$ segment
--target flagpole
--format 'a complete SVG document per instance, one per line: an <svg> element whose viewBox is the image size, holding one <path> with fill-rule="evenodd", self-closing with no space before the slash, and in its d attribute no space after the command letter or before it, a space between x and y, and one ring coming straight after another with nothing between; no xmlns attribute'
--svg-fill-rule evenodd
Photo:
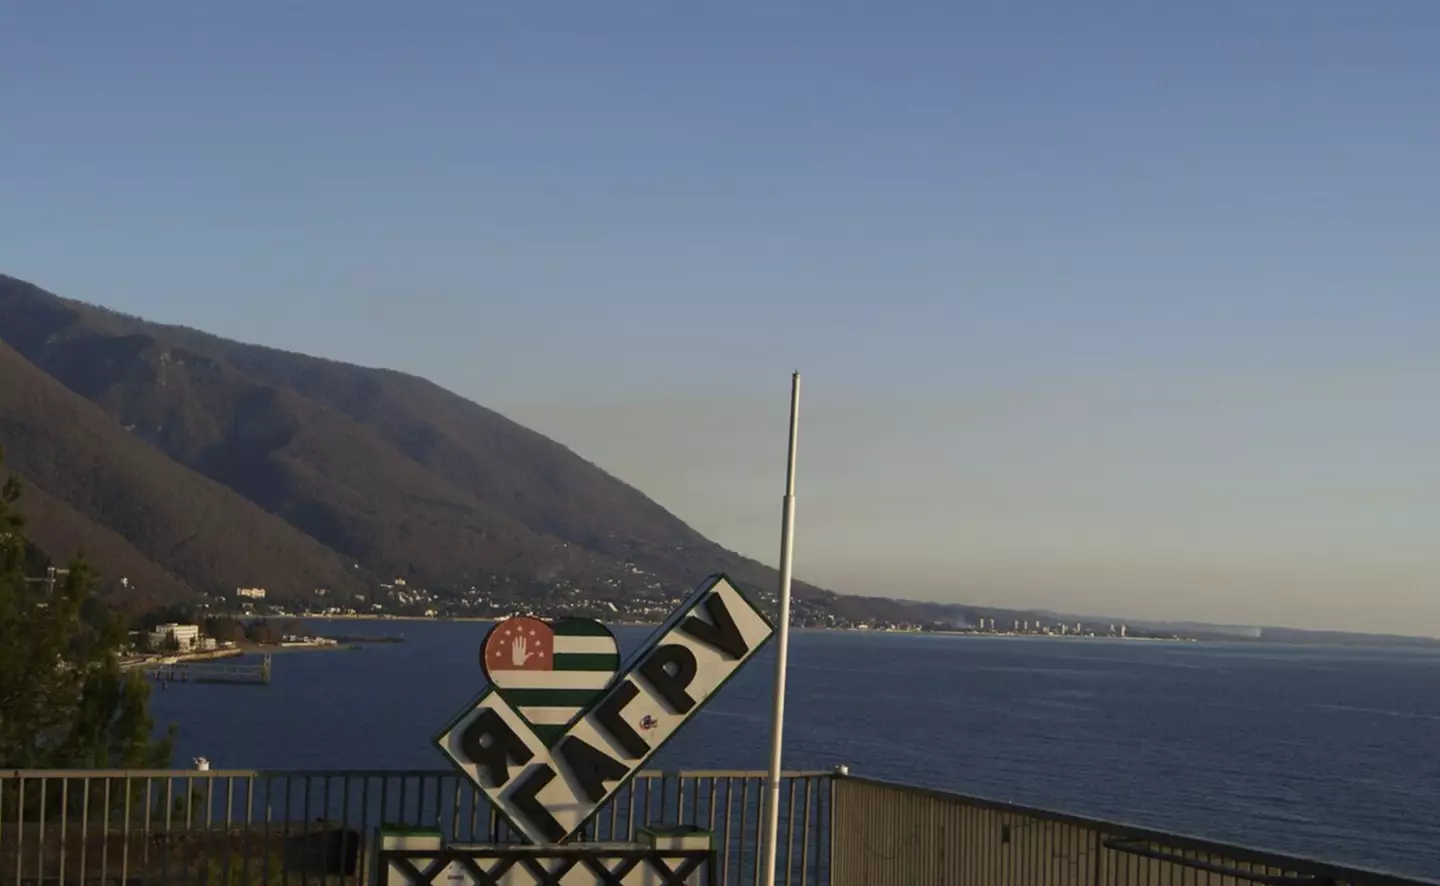
<svg viewBox="0 0 1440 886"><path fill-rule="evenodd" d="M767 816L764 843L763 886L775 886L776 874L784 710L788 661L795 498L795 482L797 450L800 373L794 372L792 378L786 489L783 504L782 535L779 571L777 650L773 705L770 766L768 777L768 797L765 807Z"/></svg>

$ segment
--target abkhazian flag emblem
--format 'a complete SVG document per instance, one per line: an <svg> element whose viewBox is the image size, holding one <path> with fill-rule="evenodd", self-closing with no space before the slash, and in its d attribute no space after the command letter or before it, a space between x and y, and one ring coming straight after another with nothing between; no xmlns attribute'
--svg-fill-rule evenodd
<svg viewBox="0 0 1440 886"><path fill-rule="evenodd" d="M592 619L564 618L551 624L531 616L513 617L493 627L482 644L481 659L485 673L501 697L511 704L547 746L562 737L571 723L603 695L619 668L620 658L617 641L604 625Z"/></svg>

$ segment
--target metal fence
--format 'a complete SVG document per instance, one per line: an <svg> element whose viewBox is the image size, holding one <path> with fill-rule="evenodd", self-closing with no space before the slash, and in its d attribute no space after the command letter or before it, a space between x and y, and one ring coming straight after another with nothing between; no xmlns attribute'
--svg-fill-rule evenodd
<svg viewBox="0 0 1440 886"><path fill-rule="evenodd" d="M470 783L449 771L265 772L261 771L33 771L0 773L0 886L169 886L175 884L210 886L356 886L368 882L369 841L377 825L434 828L456 842L509 842L513 837ZM781 790L779 882L791 886L1139 886L1143 884L1317 886L1425 886L1419 881L1329 865L949 793L830 773L788 772ZM593 818L583 840L631 840L645 824L693 824L714 832L723 886L755 883L759 878L763 772L694 771L670 774L644 771Z"/></svg>
<svg viewBox="0 0 1440 886"><path fill-rule="evenodd" d="M166 771L29 771L0 773L0 885L31 886L179 886L271 886L349 886L367 882L368 841L377 825L435 828L457 842L507 842L513 840L502 820L467 781L448 771L293 772ZM698 825L715 833L721 885L753 883L757 879L764 773L735 771L664 772L643 772L598 812L582 840L633 840L640 826L653 823ZM788 886L821 886L828 881L829 773L793 772L782 783L780 878Z"/></svg>
<svg viewBox="0 0 1440 886"><path fill-rule="evenodd" d="M1146 886L1164 884L1191 886L1243 886L1256 883L1282 886L1425 886L1421 881L1314 862L949 793L841 775L833 780L830 886L955 886Z"/></svg>

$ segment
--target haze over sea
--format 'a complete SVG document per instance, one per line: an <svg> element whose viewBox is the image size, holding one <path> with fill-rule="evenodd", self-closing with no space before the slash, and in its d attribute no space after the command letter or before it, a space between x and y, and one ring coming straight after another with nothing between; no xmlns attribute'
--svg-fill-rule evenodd
<svg viewBox="0 0 1440 886"><path fill-rule="evenodd" d="M1440 879L1440 651L910 635L798 631L792 638L785 763L788 768L825 768L848 763L852 772L1414 875ZM180 725L176 763L204 754L215 768L314 769L446 769L447 763L431 743L433 734L484 686L476 655L488 624L471 622L314 622L323 633L406 635L407 643L366 646L362 651L277 655L270 687L185 685L153 694L156 720ZM773 652L768 647L653 760L652 768L765 768ZM618 628L615 633L627 653L649 636L646 628Z"/></svg>

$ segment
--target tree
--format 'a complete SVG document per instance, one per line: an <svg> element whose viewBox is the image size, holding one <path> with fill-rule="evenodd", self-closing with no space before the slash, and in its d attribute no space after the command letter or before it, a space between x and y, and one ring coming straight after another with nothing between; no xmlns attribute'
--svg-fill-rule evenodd
<svg viewBox="0 0 1440 886"><path fill-rule="evenodd" d="M205 619L203 627L205 634L219 642L243 642L246 638L245 625L237 620L227 616L212 616Z"/></svg>
<svg viewBox="0 0 1440 886"><path fill-rule="evenodd" d="M276 630L280 636L308 636L310 632L308 626L302 620L290 618L280 621L276 626Z"/></svg>
<svg viewBox="0 0 1440 886"><path fill-rule="evenodd" d="M274 644L280 641L281 634L267 619L260 619L249 624L246 629L247 636L250 641L259 644Z"/></svg>
<svg viewBox="0 0 1440 886"><path fill-rule="evenodd" d="M141 616L136 620L135 627L144 630L152 630L159 625L175 623L182 624L191 624L197 621L198 615L194 606L187 603L176 603L162 606Z"/></svg>
<svg viewBox="0 0 1440 886"><path fill-rule="evenodd" d="M82 556L73 561L65 578L48 597L43 583L26 582L28 560L34 559L18 506L22 485L12 476L0 486L0 768L154 768L169 766L173 732L156 741L148 707L149 687L138 673L121 672L117 654L128 640L122 623L93 595L98 576Z"/></svg>

